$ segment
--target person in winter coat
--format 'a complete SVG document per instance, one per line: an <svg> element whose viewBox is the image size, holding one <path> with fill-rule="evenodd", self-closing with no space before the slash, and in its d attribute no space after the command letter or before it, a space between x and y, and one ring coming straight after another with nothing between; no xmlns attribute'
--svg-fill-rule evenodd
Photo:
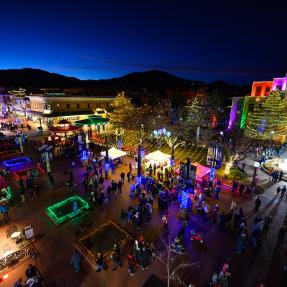
<svg viewBox="0 0 287 287"><path fill-rule="evenodd" d="M75 272L78 272L76 273L80 272L81 266L81 256L79 252L75 249L73 252L72 258L71 259L71 263Z"/></svg>

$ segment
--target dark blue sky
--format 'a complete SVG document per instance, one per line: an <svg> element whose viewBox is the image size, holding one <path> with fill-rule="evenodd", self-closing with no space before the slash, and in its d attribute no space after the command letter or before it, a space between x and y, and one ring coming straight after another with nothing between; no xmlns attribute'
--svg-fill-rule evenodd
<svg viewBox="0 0 287 287"><path fill-rule="evenodd" d="M9 0L0 3L0 30L1 34L0 57L0 69L29 67L38 68L84 79L94 79L116 77L135 71L143 71L151 69L160 69L189 79L211 81L220 79L238 83L246 83L256 80L267 80L277 76L284 76L287 69L286 5L272 0L272 5L264 6L261 1L220 1L166 0L140 1L134 0L126 1L116 0L90 1L56 0L31 1L27 0L19 1Z"/></svg>

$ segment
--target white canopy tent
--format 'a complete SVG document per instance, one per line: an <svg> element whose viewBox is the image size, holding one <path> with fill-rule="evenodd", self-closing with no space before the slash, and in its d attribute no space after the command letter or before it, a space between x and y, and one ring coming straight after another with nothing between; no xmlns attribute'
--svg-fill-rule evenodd
<svg viewBox="0 0 287 287"><path fill-rule="evenodd" d="M109 159L112 159L113 160L121 157L126 155L126 152L115 148L116 147L113 147L109 149L108 152ZM105 153L107 152L103 151L102 150L101 154L103 157L107 154Z"/></svg>
<svg viewBox="0 0 287 287"><path fill-rule="evenodd" d="M169 162L171 158L171 156L162 152L158 150L157 151L150 153L149 154L145 156L145 160L156 163L161 163L166 162L170 163Z"/></svg>

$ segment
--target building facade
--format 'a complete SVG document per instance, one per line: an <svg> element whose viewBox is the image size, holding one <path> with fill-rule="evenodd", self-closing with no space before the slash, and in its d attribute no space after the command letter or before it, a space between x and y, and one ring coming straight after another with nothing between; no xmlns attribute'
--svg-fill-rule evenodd
<svg viewBox="0 0 287 287"><path fill-rule="evenodd" d="M46 124L51 125L56 124L60 120L66 119L67 120L73 122L84 119L89 115L94 115L104 111L109 108L109 106L113 101L115 97L101 96L92 97L82 96L83 95L78 96L74 95L70 96L65 95L65 93L47 93L43 94L32 94L28 96L29 100L29 106L28 115L34 122L39 121Z"/></svg>
<svg viewBox="0 0 287 287"><path fill-rule="evenodd" d="M287 76L280 78L275 78L271 81L267 81L253 82L250 96L240 97L233 98L231 110L229 120L228 130L231 131L234 127L244 128L246 123L247 118L249 111L253 111L254 107L261 104L264 100L272 91L279 90L283 93L285 93L285 98L287 98Z"/></svg>
<svg viewBox="0 0 287 287"><path fill-rule="evenodd" d="M271 81L267 81L253 82L252 86L251 95L253 97L264 97L268 96L271 91L279 90L283 92L286 92L287 88L287 74L285 77L279 78L275 78Z"/></svg>

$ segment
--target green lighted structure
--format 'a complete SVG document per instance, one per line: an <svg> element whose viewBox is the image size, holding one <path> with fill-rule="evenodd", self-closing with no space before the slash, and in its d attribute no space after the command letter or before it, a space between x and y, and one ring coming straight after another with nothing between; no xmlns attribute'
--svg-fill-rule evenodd
<svg viewBox="0 0 287 287"><path fill-rule="evenodd" d="M73 196L50 206L46 209L46 213L49 218L57 225L69 220L74 217L89 209L90 207L88 203L80 197L78 196Z"/></svg>

